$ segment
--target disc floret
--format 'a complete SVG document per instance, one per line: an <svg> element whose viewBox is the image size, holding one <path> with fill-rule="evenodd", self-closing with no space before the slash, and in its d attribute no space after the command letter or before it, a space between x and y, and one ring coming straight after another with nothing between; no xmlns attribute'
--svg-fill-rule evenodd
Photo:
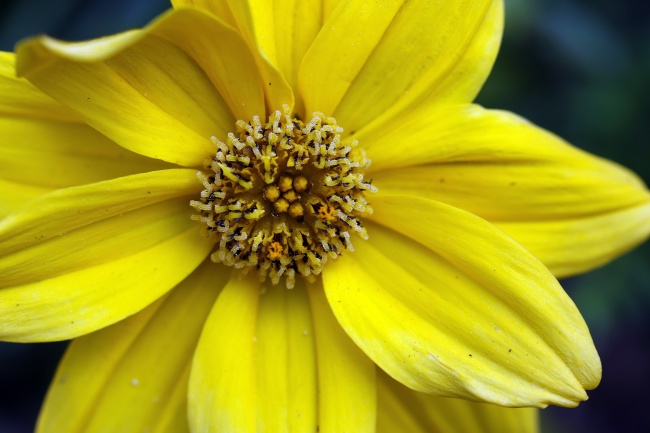
<svg viewBox="0 0 650 433"><path fill-rule="evenodd" d="M216 248L210 258L214 261L246 270L256 269L263 281L267 276L277 285L284 276L288 288L293 287L297 273L309 279L321 273L325 263L348 250L352 251L351 234L355 233L365 240L368 236L360 218L372 212L364 193L377 190L362 175L370 162L354 140L341 140L342 129L333 118L315 112L307 124L291 115L287 106L281 111L275 111L264 124L256 115L250 122L237 121L235 133L229 133L225 143L211 137L217 149L215 155L198 174L204 188L199 199L189 203L199 212L192 218L204 222L206 235L216 240Z"/></svg>

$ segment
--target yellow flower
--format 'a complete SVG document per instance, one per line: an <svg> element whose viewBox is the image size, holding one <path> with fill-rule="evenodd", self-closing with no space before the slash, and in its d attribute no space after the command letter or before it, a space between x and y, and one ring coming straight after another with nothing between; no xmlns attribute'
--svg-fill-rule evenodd
<svg viewBox="0 0 650 433"><path fill-rule="evenodd" d="M0 54L0 213L0 337L8 341L31 342L75 338L56 374L39 422L40 432L149 431L153 432L352 431L429 431L479 431L487 421L497 431L534 431L535 412L439 398L452 397L507 406L577 405L600 380L600 362L583 319L556 279L598 267L645 239L650 231L650 195L641 181L626 169L576 149L511 113L487 110L471 104L493 65L502 32L502 1L217 2L172 0L174 9L143 29L83 43L64 43L44 36L23 42L14 54ZM486 419L512 423L505 427Z"/></svg>

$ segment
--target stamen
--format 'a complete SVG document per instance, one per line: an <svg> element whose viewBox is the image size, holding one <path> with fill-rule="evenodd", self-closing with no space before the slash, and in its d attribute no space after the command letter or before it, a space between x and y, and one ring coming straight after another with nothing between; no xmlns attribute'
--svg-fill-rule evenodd
<svg viewBox="0 0 650 433"><path fill-rule="evenodd" d="M284 105L283 110L274 112L264 125L256 115L250 122L237 121L235 133L229 133L225 143L211 137L217 149L214 157L205 164L206 170L197 174L204 187L199 199L189 202L198 212L192 218L205 224L205 233L217 242L211 260L246 270L256 269L262 281L269 276L273 284L278 284L283 277L288 288L293 288L296 275L301 275L309 280L320 274L326 261L342 254L344 250L353 251L350 234L355 233L367 240L367 233L361 222L361 217L373 212L365 197L367 191L373 192L377 189L364 180L363 173L369 162L355 140L341 140L342 128L337 125L335 119L317 113L306 123L292 117L288 107Z"/></svg>

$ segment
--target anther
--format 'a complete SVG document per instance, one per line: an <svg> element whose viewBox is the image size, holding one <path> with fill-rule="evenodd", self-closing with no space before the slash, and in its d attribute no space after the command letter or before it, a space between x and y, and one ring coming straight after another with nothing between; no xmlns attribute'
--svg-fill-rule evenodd
<svg viewBox="0 0 650 433"><path fill-rule="evenodd" d="M275 241L269 245L268 250L267 257L271 260L276 260L282 257L283 249L282 245L279 242Z"/></svg>
<svg viewBox="0 0 650 433"><path fill-rule="evenodd" d="M336 210L331 206L320 206L317 211L317 215L320 220L326 222L331 222L336 220Z"/></svg>

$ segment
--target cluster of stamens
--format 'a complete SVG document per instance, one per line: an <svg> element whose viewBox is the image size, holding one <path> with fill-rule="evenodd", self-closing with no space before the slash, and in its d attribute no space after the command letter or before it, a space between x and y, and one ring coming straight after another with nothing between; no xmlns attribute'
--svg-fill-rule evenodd
<svg viewBox="0 0 650 433"><path fill-rule="evenodd" d="M192 218L205 223L206 234L216 240L216 247L211 257L213 261L246 270L257 269L262 280L269 276L273 284L277 284L285 276L287 287L292 288L297 274L310 279L321 272L328 258L335 258L345 250L352 250L351 233L356 233L367 240L367 234L359 219L372 211L365 198L365 192L377 190L363 179L363 170L370 164L363 152L357 148L356 139L341 143L342 130L333 119L316 112L307 124L293 117L285 105L283 112L276 111L264 125L256 115L249 123L240 120L236 124L236 133L229 133L225 143L211 137L217 148L215 156L205 164L206 170L197 173L205 189L201 193L201 198L190 203L199 213Z"/></svg>

